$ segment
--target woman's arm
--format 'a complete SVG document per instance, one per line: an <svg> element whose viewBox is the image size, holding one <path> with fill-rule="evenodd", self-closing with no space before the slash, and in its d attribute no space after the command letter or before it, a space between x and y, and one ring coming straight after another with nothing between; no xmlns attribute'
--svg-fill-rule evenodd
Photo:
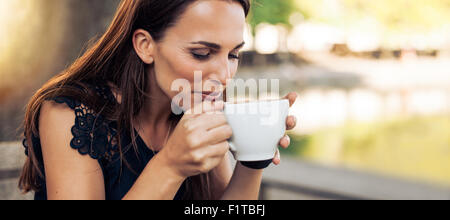
<svg viewBox="0 0 450 220"><path fill-rule="evenodd" d="M219 166L211 171L210 175L213 180L213 199L232 200L254 200L258 199L262 175L262 170L256 170L250 169L244 166L237 162L235 169L233 174L229 153L228 155L227 153L224 159Z"/></svg>
<svg viewBox="0 0 450 220"><path fill-rule="evenodd" d="M225 192L221 199L224 200L257 200L259 196L260 187L262 179L263 170L257 170L248 168L242 165L241 163L237 162L233 175L229 184L225 191Z"/></svg>
<svg viewBox="0 0 450 220"><path fill-rule="evenodd" d="M39 126L39 133L41 141L42 153L44 162L47 193L48 200L86 200L90 199L95 200L105 200L105 193L103 175L101 168L97 160L92 159L88 156L83 156L78 152L70 147L69 144L73 138L71 130L75 120L75 116L74 111L69 108L64 104L58 104L52 101L46 101L43 105L40 111Z"/></svg>
<svg viewBox="0 0 450 220"><path fill-rule="evenodd" d="M185 179L174 173L166 164L163 157L159 156L162 154L158 154L153 158L152 158L133 186L123 199L124 200L150 200L148 199L157 200L173 200L177 192L181 186Z"/></svg>
<svg viewBox="0 0 450 220"><path fill-rule="evenodd" d="M227 153L221 163L209 173L210 178L211 178L213 183L212 188L213 199L215 200L219 200L223 195L226 189L229 184L232 177L233 172L229 154Z"/></svg>
<svg viewBox="0 0 450 220"><path fill-rule="evenodd" d="M40 115L39 124L40 137L45 169L47 196L48 200L105 200L105 195L104 180L102 170L97 160L93 159L88 156L84 156L69 146L73 137L71 129L75 120L75 116L74 111L69 108L64 104L58 104L52 101L48 101L43 104ZM171 172L158 155L151 160L134 185L124 199L173 199L176 193L184 180Z"/></svg>

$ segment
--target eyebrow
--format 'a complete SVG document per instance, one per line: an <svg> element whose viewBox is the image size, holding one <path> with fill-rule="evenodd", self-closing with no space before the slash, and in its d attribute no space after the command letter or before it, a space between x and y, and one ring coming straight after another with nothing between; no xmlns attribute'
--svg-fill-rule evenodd
<svg viewBox="0 0 450 220"><path fill-rule="evenodd" d="M193 44L199 44L218 50L220 50L222 47L218 44L210 42L203 41L200 41L196 42L190 42ZM245 42L242 42L233 49L234 50L241 48L245 45Z"/></svg>

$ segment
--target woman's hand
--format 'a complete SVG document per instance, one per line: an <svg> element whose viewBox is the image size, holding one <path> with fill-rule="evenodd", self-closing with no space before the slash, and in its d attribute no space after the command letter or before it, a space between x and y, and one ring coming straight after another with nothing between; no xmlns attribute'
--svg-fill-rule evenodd
<svg viewBox="0 0 450 220"><path fill-rule="evenodd" d="M296 127L297 123L297 118L294 116L288 116L287 120L286 121L286 128L287 130L291 130ZM291 107L295 102L298 96L295 92L291 92L286 96L282 99L288 99ZM287 135L280 140L279 145L285 149L286 149L289 147L290 143L290 137ZM274 156L273 162L275 165L279 165L281 161L280 154L279 150L277 150L275 157Z"/></svg>
<svg viewBox="0 0 450 220"><path fill-rule="evenodd" d="M169 167L178 175L185 178L208 172L219 165L229 150L229 146L227 141L232 135L232 129L228 124L225 116L222 111L224 107L223 102L217 102L203 105L203 103L196 106L185 114L178 124L168 141L160 153ZM194 114L198 112L202 112L199 114Z"/></svg>

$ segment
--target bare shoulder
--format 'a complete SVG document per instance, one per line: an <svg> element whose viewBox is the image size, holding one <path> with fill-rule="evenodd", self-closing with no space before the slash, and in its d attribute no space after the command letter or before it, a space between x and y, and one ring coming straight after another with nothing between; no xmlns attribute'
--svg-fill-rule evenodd
<svg viewBox="0 0 450 220"><path fill-rule="evenodd" d="M92 162L89 157L83 158L75 149L71 148L70 143L73 139L72 128L75 123L75 111L65 104L61 104L54 101L45 101L41 108L39 118L39 135L42 147L44 159L51 159L53 156L58 158L67 157L68 161L84 159L85 162Z"/></svg>
<svg viewBox="0 0 450 220"><path fill-rule="evenodd" d="M56 125L53 123L58 123L58 127L67 126L73 125L75 118L74 110L73 110L63 103L58 103L54 101L45 101L42 105L40 112L39 122L40 128L49 129L56 127L50 125Z"/></svg>
<svg viewBox="0 0 450 220"><path fill-rule="evenodd" d="M48 197L50 199L96 198L101 199L104 195L98 192L104 192L103 186L103 175L98 161L86 155L82 155L76 150L72 148L70 144L73 138L72 131L75 121L75 111L65 104L60 104L53 101L45 101L41 107L39 119L39 133L43 155ZM76 187L73 186L74 181L78 183ZM73 190L64 190L69 188Z"/></svg>

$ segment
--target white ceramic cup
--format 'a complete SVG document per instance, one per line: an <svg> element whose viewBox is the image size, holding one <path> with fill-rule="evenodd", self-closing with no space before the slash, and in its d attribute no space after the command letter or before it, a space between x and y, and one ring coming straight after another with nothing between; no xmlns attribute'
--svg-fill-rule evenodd
<svg viewBox="0 0 450 220"><path fill-rule="evenodd" d="M233 136L229 139L230 150L237 161L257 161L272 160L274 157L280 141L285 134L286 130L286 121L289 111L289 102L286 98L282 100L263 101L242 103L225 103L224 112L228 122L233 131Z"/></svg>

